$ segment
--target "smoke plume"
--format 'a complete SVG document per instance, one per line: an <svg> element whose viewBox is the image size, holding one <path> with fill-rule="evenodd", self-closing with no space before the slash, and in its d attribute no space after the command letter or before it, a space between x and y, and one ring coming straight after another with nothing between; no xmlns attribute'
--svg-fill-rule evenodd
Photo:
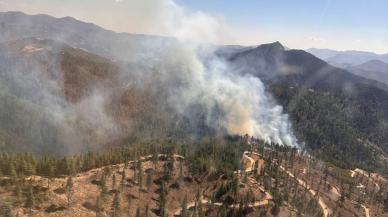
<svg viewBox="0 0 388 217"><path fill-rule="evenodd" d="M25 141L31 142L29 150L55 152L63 154L95 149L108 144L126 144L128 140L140 138L148 140L168 138L185 138L200 137L204 135L246 134L280 144L297 145L287 116L266 91L264 85L260 79L248 73L240 73L251 68L242 64L238 69L216 55L218 48L217 44L227 36L233 38L226 23L220 18L208 15L202 12L189 11L178 5L172 0L146 0L142 1L124 0L119 3L133 5L128 13L134 13L145 32L157 31L169 37L160 37L119 34L107 31L90 24L83 24L71 18L55 19L42 15L31 18L20 13L4 15L12 23L13 28L0 34L0 41L4 42L0 47L0 96L5 106L0 111L1 124L0 128L18 135ZM34 38L10 42L5 42L18 37ZM49 31L58 27L61 31ZM133 24L134 20L128 21L128 25Z"/></svg>
<svg viewBox="0 0 388 217"><path fill-rule="evenodd" d="M248 75L241 75L233 71L226 62L216 57L214 46L203 44L216 44L221 37L229 34L227 25L221 20L200 12L193 12L186 10L170 0L163 0L158 3L159 8L155 10L155 6L150 7L153 11L159 11L156 15L159 25L164 27L163 31L177 39L176 43L171 43L162 51L153 56L145 57L148 64L159 70L167 80L173 80L179 84L169 90L168 101L179 115L187 115L188 108L194 104L200 104L206 109L206 124L215 128L224 128L229 134L248 134L269 141L290 145L296 145L296 141L286 114L284 114L281 106L277 105L266 92L263 84L259 78ZM215 118L214 110L222 110L222 119ZM153 14L145 12L147 19L152 19Z"/></svg>

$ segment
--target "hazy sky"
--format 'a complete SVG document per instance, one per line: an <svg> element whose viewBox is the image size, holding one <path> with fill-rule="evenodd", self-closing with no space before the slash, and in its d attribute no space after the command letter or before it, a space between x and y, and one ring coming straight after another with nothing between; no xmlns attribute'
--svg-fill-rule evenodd
<svg viewBox="0 0 388 217"><path fill-rule="evenodd" d="M276 41L279 41L291 48L307 48L311 47L330 48L341 50L363 50L384 53L388 52L388 0L239 0L175 0L176 6L183 8L185 12L196 13L200 12L217 18L225 27L227 34L218 42L229 44L239 44L250 45ZM117 31L157 34L167 34L159 20L160 12L161 4L172 0L0 0L0 11L20 10L30 14L43 13L58 17L67 16L72 16L78 19L95 23L109 29ZM163 11L163 16L169 13L168 9Z"/></svg>

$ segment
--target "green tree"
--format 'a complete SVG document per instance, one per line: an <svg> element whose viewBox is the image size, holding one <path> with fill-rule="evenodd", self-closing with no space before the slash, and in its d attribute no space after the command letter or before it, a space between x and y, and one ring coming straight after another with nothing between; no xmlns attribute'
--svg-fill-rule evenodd
<svg viewBox="0 0 388 217"><path fill-rule="evenodd" d="M47 178L47 188L50 189L50 183L52 178L54 177L55 173L54 166L51 164L48 165Z"/></svg>
<svg viewBox="0 0 388 217"><path fill-rule="evenodd" d="M12 206L10 204L6 203L5 203L1 205L0 208L0 213L2 217L13 217L14 215L12 211Z"/></svg>
<svg viewBox="0 0 388 217"><path fill-rule="evenodd" d="M171 171L169 165L168 167L168 163L165 163L163 167L163 177L164 181L169 182L171 179Z"/></svg>
<svg viewBox="0 0 388 217"><path fill-rule="evenodd" d="M69 176L66 183L65 190L66 190L67 202L68 207L70 207L70 205L73 189L73 185L74 185L73 181L72 176Z"/></svg>
<svg viewBox="0 0 388 217"><path fill-rule="evenodd" d="M139 188L142 188L143 186L143 174L142 163L139 159L138 164L138 178Z"/></svg>
<svg viewBox="0 0 388 217"><path fill-rule="evenodd" d="M149 206L147 203L145 207L144 217L149 217Z"/></svg>
<svg viewBox="0 0 388 217"><path fill-rule="evenodd" d="M22 190L22 184L20 180L18 181L17 181L15 186L14 193L14 194L16 198L17 202L21 202L22 200L23 195L21 194L23 193Z"/></svg>
<svg viewBox="0 0 388 217"><path fill-rule="evenodd" d="M123 169L122 174L120 185L120 190L123 191L125 186L126 180L125 169L124 171Z"/></svg>
<svg viewBox="0 0 388 217"><path fill-rule="evenodd" d="M181 217L188 217L188 213L187 200L187 196L186 194L181 204Z"/></svg>
<svg viewBox="0 0 388 217"><path fill-rule="evenodd" d="M96 200L95 209L95 211L96 217L99 217L101 215L102 207L102 199L101 195L99 195Z"/></svg>
<svg viewBox="0 0 388 217"><path fill-rule="evenodd" d="M15 168L14 163L10 163L9 165L10 177L12 182L15 183L17 181L18 175Z"/></svg>
<svg viewBox="0 0 388 217"><path fill-rule="evenodd" d="M159 194L159 200L158 198L159 204L159 215L162 217L166 217L166 192L165 185L166 184L162 183L161 190Z"/></svg>
<svg viewBox="0 0 388 217"><path fill-rule="evenodd" d="M383 202L384 204L384 211L387 212L388 212L388 192L385 193L385 198Z"/></svg>
<svg viewBox="0 0 388 217"><path fill-rule="evenodd" d="M115 174L113 174L112 179L112 190L115 190L116 188L116 178Z"/></svg>
<svg viewBox="0 0 388 217"><path fill-rule="evenodd" d="M112 212L111 217L119 217L120 215L120 198L119 191L117 191L114 196L114 198L112 204Z"/></svg>
<svg viewBox="0 0 388 217"><path fill-rule="evenodd" d="M106 183L106 178L104 174L101 178L100 183L100 185L102 198L103 200L108 193L108 189Z"/></svg>
<svg viewBox="0 0 388 217"><path fill-rule="evenodd" d="M30 208L32 209L35 205L35 203L36 203L34 194L33 187L32 185L29 185L27 192L25 204L25 207Z"/></svg>
<svg viewBox="0 0 388 217"><path fill-rule="evenodd" d="M200 217L204 217L204 213L202 208L202 204L200 191L197 191L196 198L196 202L197 216Z"/></svg>
<svg viewBox="0 0 388 217"><path fill-rule="evenodd" d="M183 168L183 163L182 161L179 165L179 181L182 182L184 177Z"/></svg>
<svg viewBox="0 0 388 217"><path fill-rule="evenodd" d="M129 193L127 196L127 204L129 211L131 211L132 197Z"/></svg>
<svg viewBox="0 0 388 217"><path fill-rule="evenodd" d="M140 210L139 206L136 210L136 212L135 217L141 217Z"/></svg>

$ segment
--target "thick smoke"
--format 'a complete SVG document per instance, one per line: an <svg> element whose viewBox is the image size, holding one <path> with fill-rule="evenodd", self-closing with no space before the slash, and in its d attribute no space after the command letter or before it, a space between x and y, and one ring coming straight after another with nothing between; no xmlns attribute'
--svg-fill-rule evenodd
<svg viewBox="0 0 388 217"><path fill-rule="evenodd" d="M177 42L171 44L155 56L149 56L145 57L148 63L159 69L167 80L173 79L181 84L173 88L169 96L168 101L178 114L184 115L188 108L194 104L199 104L205 107L207 112L207 124L215 128L223 127L231 134L246 134L282 144L296 145L296 141L291 130L287 115L283 114L282 107L277 105L268 94L259 78L248 75L243 76L232 71L226 62L216 57L214 47L203 45L209 43L217 43L221 37L228 33L226 25L220 20L200 12L190 12L179 6L170 0L159 1L158 18L158 23L165 27L164 31L175 38ZM223 114L221 120L213 117L215 108L220 109ZM149 17L145 19L150 19L150 13L145 13Z"/></svg>
<svg viewBox="0 0 388 217"><path fill-rule="evenodd" d="M131 12L135 10L145 32L157 31L171 37L153 37L118 34L99 29L92 25L78 26L77 21L68 18L58 19L56 24L50 24L45 16L36 16L32 22L26 18L10 21L21 27L17 32L13 30L0 35L1 41L12 40L16 37L32 37L36 39L22 40L10 43L9 48L14 54L7 54L2 50L1 63L0 97L16 96L25 108L11 111L18 103L9 106L13 118L8 118L7 109L0 110L0 117L3 121L1 126L33 143L34 151L52 151L66 154L98 148L107 144L120 144L127 143L129 138L156 139L183 135L181 138L230 133L243 135L247 134L272 142L291 145L297 145L287 116L266 91L260 79L246 73L241 73L246 66L239 66L238 71L226 61L216 56L217 44L228 35L233 38L223 20L200 12L192 12L184 9L171 0L146 0L142 1L128 0L121 3L133 5ZM40 31L40 26L61 26L61 31ZM86 48L88 52L100 55L106 58L84 53ZM40 37L54 41L38 40ZM67 44L81 49L68 47Z"/></svg>

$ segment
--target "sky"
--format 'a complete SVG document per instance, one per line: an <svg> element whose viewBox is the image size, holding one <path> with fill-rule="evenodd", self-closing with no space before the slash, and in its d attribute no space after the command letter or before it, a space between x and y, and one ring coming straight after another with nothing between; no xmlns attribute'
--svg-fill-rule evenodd
<svg viewBox="0 0 388 217"><path fill-rule="evenodd" d="M172 6L174 11L178 6L180 12L190 14L210 16L217 20L225 31L216 43L225 44L255 45L270 42L279 41L289 48L304 49L312 47L321 48L327 48L339 50L361 50L379 53L388 53L388 1L384 0L239 0L175 0ZM170 31L166 31L165 22L161 22L161 17L168 17L172 20L178 19L182 16L170 16L170 4L168 10L164 4L171 3L172 0L42 0L0 0L0 11L21 11L31 14L43 13L58 17L71 16L83 21L92 22L105 28L120 32L140 33L164 35L169 35Z"/></svg>

